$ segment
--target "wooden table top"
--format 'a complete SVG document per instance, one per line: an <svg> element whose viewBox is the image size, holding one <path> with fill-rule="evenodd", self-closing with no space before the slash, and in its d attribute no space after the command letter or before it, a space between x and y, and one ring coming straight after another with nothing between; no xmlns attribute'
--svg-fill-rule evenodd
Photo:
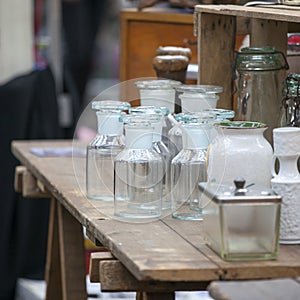
<svg viewBox="0 0 300 300"><path fill-rule="evenodd" d="M300 245L280 245L278 260L269 261L235 262L226 262L205 245L202 235L201 221L181 221L173 219L169 216L165 216L160 220L147 223L131 223L117 220L112 216L113 204L99 201L89 201L84 195L85 161L84 154L77 157L56 156L40 157L31 153L31 148L61 148L66 150L72 145L72 141L12 141L12 152L17 158L48 190L81 224L85 226L88 232L110 250L115 257L139 280L202 282L208 282L216 280L260 279L292 277L300 277ZM85 150L84 146L78 150Z"/></svg>

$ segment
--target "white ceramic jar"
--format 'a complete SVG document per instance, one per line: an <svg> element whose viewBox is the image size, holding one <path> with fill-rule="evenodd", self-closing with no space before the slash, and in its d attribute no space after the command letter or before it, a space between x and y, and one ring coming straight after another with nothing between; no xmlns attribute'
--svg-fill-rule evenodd
<svg viewBox="0 0 300 300"><path fill-rule="evenodd" d="M231 185L237 177L242 177L246 180L247 185L254 184L268 188L271 184L271 166L273 150L270 144L265 138L263 134L267 127L266 125L258 122L248 122L236 121L232 122L228 121L215 124L217 135L210 145L208 152L208 181L223 184Z"/></svg>
<svg viewBox="0 0 300 300"><path fill-rule="evenodd" d="M278 194L282 196L282 203L280 227L280 243L285 244L296 244L300 243L300 176L298 166L298 160L300 156L300 128L296 127L281 127L273 130L274 149L273 166L273 177L271 181L272 189ZM275 169L277 159L279 163L279 170L278 173Z"/></svg>

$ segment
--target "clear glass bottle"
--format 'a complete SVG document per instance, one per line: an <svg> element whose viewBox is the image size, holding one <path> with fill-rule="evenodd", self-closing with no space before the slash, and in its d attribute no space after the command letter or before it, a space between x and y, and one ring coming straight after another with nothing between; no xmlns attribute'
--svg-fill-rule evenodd
<svg viewBox="0 0 300 300"><path fill-rule="evenodd" d="M300 74L296 73L290 73L286 78L283 85L283 88L282 95L283 93L281 109L280 124L281 127L300 127Z"/></svg>
<svg viewBox="0 0 300 300"><path fill-rule="evenodd" d="M164 120L165 116L169 114L168 108L164 107L157 108L153 106L140 106L136 107L130 109L129 111L131 115L144 115L145 119L151 123L154 128L152 144L152 149L156 152L162 157L164 165L163 190L162 209L171 209L170 186L170 174L171 154L168 148L162 140L162 133Z"/></svg>
<svg viewBox="0 0 300 300"><path fill-rule="evenodd" d="M125 149L119 153L115 159L114 168L114 197L114 215L121 218L138 219L142 219L157 218L161 216L162 212L162 188L164 168L161 156L153 150L152 144L153 128L150 123L142 116L129 116L124 119L125 133Z"/></svg>
<svg viewBox="0 0 300 300"><path fill-rule="evenodd" d="M207 149L209 142L209 137L212 124L210 123L188 123L182 124L183 140L183 148L172 161L171 166L171 172L172 182L171 186L172 194L172 214L173 218L183 220L202 220L201 194L198 187L198 183L207 181L206 170L206 159Z"/></svg>
<svg viewBox="0 0 300 300"><path fill-rule="evenodd" d="M113 192L113 173L107 172L106 170L112 169L115 156L123 149L125 144L123 134L123 123L119 120L123 110L128 110L130 106L128 102L111 101L94 101L92 104L92 109L97 110L96 114L98 123L98 130L97 134L87 147L86 164L86 192L87 198L94 200L111 201L114 199Z"/></svg>
<svg viewBox="0 0 300 300"><path fill-rule="evenodd" d="M236 62L236 68L238 75L237 99L235 111L236 113L235 120L242 121L252 121L265 123L268 127L264 134L271 144L272 142L272 129L278 127L278 123L280 111L280 106L281 92L280 83L281 71L288 69L288 64L284 55L282 52L276 51L274 47L263 47L259 48L247 47L241 49L241 51L237 53Z"/></svg>

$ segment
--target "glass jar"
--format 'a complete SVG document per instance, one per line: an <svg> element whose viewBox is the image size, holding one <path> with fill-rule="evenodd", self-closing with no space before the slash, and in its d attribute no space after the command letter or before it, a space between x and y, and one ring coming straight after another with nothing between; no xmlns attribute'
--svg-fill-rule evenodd
<svg viewBox="0 0 300 300"><path fill-rule="evenodd" d="M264 123L252 122L232 121L234 122L222 122L214 125L217 131L217 135L210 145L208 153L208 181L220 184L230 184L238 177L247 178L248 184L258 184L265 187L270 187L271 181L271 165L273 153L272 147L263 134L267 127Z"/></svg>
<svg viewBox="0 0 300 300"><path fill-rule="evenodd" d="M188 123L182 124L183 140L183 148L172 161L171 166L171 174L172 182L171 186L172 200L172 214L173 218L183 220L202 220L202 215L201 194L198 188L199 182L205 182L207 178L206 175L206 161L207 149L209 142L209 132L211 128L211 124L197 123Z"/></svg>
<svg viewBox="0 0 300 300"><path fill-rule="evenodd" d="M282 95L283 93L281 109L280 124L281 127L300 127L300 74L294 73L290 73L286 78L283 84L283 90Z"/></svg>
<svg viewBox="0 0 300 300"><path fill-rule="evenodd" d="M155 79L151 80L147 80L139 81L135 82L135 87L139 88L140 94L140 102L141 106L147 106L164 107L168 108L169 112L173 113L175 109L175 87L182 84L181 82L173 80L163 79Z"/></svg>
<svg viewBox="0 0 300 300"><path fill-rule="evenodd" d="M163 107L159 108L152 106L141 106L135 107L130 109L129 111L131 115L144 115L145 120L149 121L154 128L152 144L152 149L156 152L162 157L164 165L163 190L162 209L171 209L170 188L170 172L171 154L168 148L164 142L163 143L162 137L163 125L165 116L169 114L169 110Z"/></svg>
<svg viewBox="0 0 300 300"><path fill-rule="evenodd" d="M223 88L219 86L207 85L181 85L177 87L176 86L176 90L179 94L179 98L181 102L181 109L183 113L187 113L203 111L203 110L216 108L217 102L219 100L219 96L217 94L222 92Z"/></svg>
<svg viewBox="0 0 300 300"><path fill-rule="evenodd" d="M164 169L163 162L161 156L153 150L152 145L153 128L149 122L142 116L129 116L124 118L125 134L125 148L118 155L115 159L114 166L114 176L115 180L114 191L114 215L121 218L138 219L147 219L160 217L162 213L162 188Z"/></svg>
<svg viewBox="0 0 300 300"><path fill-rule="evenodd" d="M278 253L278 249L281 201L281 196L279 196L270 189L263 186L252 185L241 178L237 178L234 183L223 185L208 182L199 184L199 188L202 193L202 200L204 204L203 213L203 228L205 239L208 245L225 260L232 261L263 260L276 259Z"/></svg>
<svg viewBox="0 0 300 300"><path fill-rule="evenodd" d="M280 85L281 71L289 68L288 64L284 55L282 52L276 51L274 47L265 47L257 48L248 47L240 49L242 50L236 54L236 68L238 75L237 100L235 109L236 113L235 120L244 121L252 121L265 123L268 127L264 134L267 139L272 143L272 129L278 127L278 124L280 109L281 90Z"/></svg>
<svg viewBox="0 0 300 300"><path fill-rule="evenodd" d="M209 122L213 123L217 122L226 121L230 118L234 118L234 111L230 110L218 109L206 109L201 112L189 113L181 113L173 115L167 115L173 125L171 129L170 129L168 133L169 139L169 144L168 146L170 150L172 158L176 156L182 148L182 133L181 124L191 122L192 120L204 122ZM216 131L213 127L211 131L210 142L216 135Z"/></svg>
<svg viewBox="0 0 300 300"><path fill-rule="evenodd" d="M92 109L97 110L96 114L98 123L98 129L97 134L87 147L86 162L86 194L89 199L107 201L113 201L113 174L105 170L113 169L113 162L115 157L124 147L124 139L122 131L124 125L119 120L123 110L128 110L130 106L128 102L111 101L98 101L92 102Z"/></svg>

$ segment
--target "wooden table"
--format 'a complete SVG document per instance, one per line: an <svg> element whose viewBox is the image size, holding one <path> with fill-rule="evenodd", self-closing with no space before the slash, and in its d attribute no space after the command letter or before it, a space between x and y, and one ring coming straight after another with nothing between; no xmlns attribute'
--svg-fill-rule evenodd
<svg viewBox="0 0 300 300"><path fill-rule="evenodd" d="M300 32L300 11L299 7L295 7L280 5L268 5L256 7L247 7L239 5L195 5L195 31L197 35L198 47L198 62L199 66L198 75L198 83L205 84L223 85L224 91L220 96L218 107L232 109L233 105L233 100L234 84L233 86L234 74L233 70L234 62L234 57L235 39L238 29L238 20L240 24L248 23L247 29L250 36L250 46L255 47L272 46L284 53L287 53L287 32ZM279 87L281 94L281 87Z"/></svg>
<svg viewBox="0 0 300 300"><path fill-rule="evenodd" d="M202 235L201 221L179 221L166 216L160 220L147 223L133 223L115 220L112 215L112 203L94 202L87 200L84 194L84 174L85 158L77 151L78 157L40 157L31 153L31 147L46 148L62 148L70 146L72 142L64 141L12 141L12 151L24 167L23 172L18 172L16 178L21 177L16 182L16 189L27 195L38 193L52 198L48 246L47 271L47 299L86 299L85 278L84 251L81 225L85 226L89 237L107 247L111 254L104 258L98 257L98 271L94 277L100 280L102 290L107 291L128 290L138 290L137 299L174 299L176 290L204 290L211 281L220 280L238 280L300 277L300 245L280 246L278 259L271 261L237 262L225 262L205 245ZM31 180L32 184L26 184L26 180ZM74 149L83 150L75 145Z"/></svg>

